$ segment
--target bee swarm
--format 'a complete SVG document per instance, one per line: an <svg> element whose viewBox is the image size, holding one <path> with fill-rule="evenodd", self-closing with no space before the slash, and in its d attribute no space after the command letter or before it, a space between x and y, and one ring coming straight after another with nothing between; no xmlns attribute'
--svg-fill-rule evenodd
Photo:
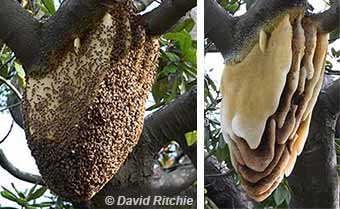
<svg viewBox="0 0 340 209"><path fill-rule="evenodd" d="M146 36L144 27L139 23L139 18L134 11L130 1L126 3L117 3L109 9L98 26L75 41L78 48L74 49L70 46L63 57L50 64L48 73L41 74L35 73L28 74L26 90L23 101L23 112L25 123L25 128L29 147L44 180L50 189L58 195L73 201L90 199L94 195L115 175L137 143L142 131L145 101L155 77L159 50L159 45L157 39Z"/></svg>

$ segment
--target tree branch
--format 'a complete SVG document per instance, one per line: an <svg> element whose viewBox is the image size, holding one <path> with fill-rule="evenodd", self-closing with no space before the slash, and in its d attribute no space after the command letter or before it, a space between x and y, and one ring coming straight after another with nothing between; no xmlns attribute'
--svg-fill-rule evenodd
<svg viewBox="0 0 340 209"><path fill-rule="evenodd" d="M179 193L187 188L191 186L196 179L196 175L197 171L195 167L191 164L186 166L181 166L172 171L168 173L162 172L159 178L155 178L149 183L153 186L151 187L155 190L152 192L159 191L163 191L163 194L162 193L156 193L159 195L165 195L170 196L175 195Z"/></svg>
<svg viewBox="0 0 340 209"><path fill-rule="evenodd" d="M40 25L38 21L34 19L31 15L26 12L17 1L9 0L1 0L0 17L0 38L15 52L17 57L22 63L25 67L29 67L32 63L32 57L36 55L38 51L39 45L39 38L38 34Z"/></svg>
<svg viewBox="0 0 340 209"><path fill-rule="evenodd" d="M337 1L334 1L330 9L322 13L314 15L312 15L312 19L316 22L317 22L319 26L319 30L323 32L331 32L337 28L339 28L340 26L340 11L339 13L340 7L340 2L339 0L335 0Z"/></svg>
<svg viewBox="0 0 340 209"><path fill-rule="evenodd" d="M237 20L227 13L225 9L224 9L214 0L204 0L204 26L205 24L204 30L205 36L209 38L222 53L231 45L233 40L232 36L235 24Z"/></svg>
<svg viewBox="0 0 340 209"><path fill-rule="evenodd" d="M160 35L165 32L169 30L181 17L185 16L186 13L194 7L196 6L196 0L164 0L159 7L158 7L150 12L143 15L143 20L146 25L147 29L147 33L150 35Z"/></svg>
<svg viewBox="0 0 340 209"><path fill-rule="evenodd" d="M326 91L325 93L327 96L328 97L327 100L329 104L328 107L329 111L333 114L336 115L340 113L340 93L339 95L340 89L340 79L337 79Z"/></svg>
<svg viewBox="0 0 340 209"><path fill-rule="evenodd" d="M215 25L219 18L224 18L225 23L220 23L222 28L214 30L210 29L214 32L206 31L207 37L213 41L217 49L220 51L227 62L232 58L241 57L249 52L255 42L258 33L262 27L272 22L276 18L280 16L285 11L291 9L305 9L308 0L258 0L247 12L247 13L235 19L228 17L227 13L222 11L220 6L218 6L215 0L206 0L205 2L207 10L206 10L205 14L207 18L205 22L209 29L211 25ZM214 19L213 15L220 16Z"/></svg>
<svg viewBox="0 0 340 209"><path fill-rule="evenodd" d="M59 10L44 23L40 23L28 14L19 4L12 0L4 0L0 9L0 38L16 53L17 57L23 64L27 73L46 70L43 66L48 66L49 59L56 59L63 51L75 38L80 36L96 25L110 5L114 2L124 2L130 0L106 0L99 2L96 0L84 0L80 1L70 0L64 1ZM188 11L196 5L196 0L164 0L161 5L152 11L144 15L143 20L146 26L149 35L160 35L172 27ZM152 2L152 0L148 0L146 3Z"/></svg>
<svg viewBox="0 0 340 209"><path fill-rule="evenodd" d="M204 179L207 191L207 196L220 208L230 209L233 208L245 208L250 209L255 208L254 202L250 199L248 197L243 189L239 187L237 187L232 177L225 175L219 176L205 176L205 179ZM222 174L226 172L226 169L221 168L220 163L213 157L209 157L205 162L204 172L207 174Z"/></svg>
<svg viewBox="0 0 340 209"><path fill-rule="evenodd" d="M11 83L1 76L0 77L0 84L3 82L9 89L10 87L10 89L16 96L20 101L22 98L22 96L20 92L19 93L19 89L18 91L15 86L11 84Z"/></svg>
<svg viewBox="0 0 340 209"><path fill-rule="evenodd" d="M44 185L45 187L45 184L41 177L37 175L29 173L22 171L14 166L7 158L1 149L0 150L0 166L7 171L12 175L17 178L21 180L35 184Z"/></svg>

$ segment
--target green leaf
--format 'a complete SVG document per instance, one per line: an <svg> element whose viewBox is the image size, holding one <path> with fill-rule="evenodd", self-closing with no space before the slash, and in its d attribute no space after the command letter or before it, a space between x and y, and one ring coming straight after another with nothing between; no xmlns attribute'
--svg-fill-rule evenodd
<svg viewBox="0 0 340 209"><path fill-rule="evenodd" d="M190 48L185 51L184 58L186 61L190 62L195 65L197 64L197 56L196 49L195 49L191 47L192 48Z"/></svg>
<svg viewBox="0 0 340 209"><path fill-rule="evenodd" d="M50 207L53 203L54 202L50 202L48 203L42 203L34 204L30 204L30 206L35 207L41 207L39 208Z"/></svg>
<svg viewBox="0 0 340 209"><path fill-rule="evenodd" d="M173 62L177 63L177 61L178 63L180 59L177 54L170 52L164 52L165 57L170 61Z"/></svg>
<svg viewBox="0 0 340 209"><path fill-rule="evenodd" d="M190 33L185 30L180 31L182 32L168 33L167 33L162 36L167 39L172 40L177 42L180 49L183 53L184 55L185 53L186 55L187 49L188 51L192 44L192 41Z"/></svg>
<svg viewBox="0 0 340 209"><path fill-rule="evenodd" d="M157 105L160 104L160 103L166 94L167 92L168 81L167 78L165 78L163 79L159 80L153 85L152 90L152 95Z"/></svg>
<svg viewBox="0 0 340 209"><path fill-rule="evenodd" d="M26 84L25 81L25 72L22 66L23 65L21 65L16 62L14 63L14 67L16 71L17 75L19 79L19 83L20 87L24 88Z"/></svg>
<svg viewBox="0 0 340 209"><path fill-rule="evenodd" d="M20 197L25 199L26 197L23 192L20 191L16 189L15 185L13 183L12 182L11 185L15 191L18 195Z"/></svg>
<svg viewBox="0 0 340 209"><path fill-rule="evenodd" d="M195 24L194 20L191 18L189 18L187 19L180 24L173 28L172 32L179 32L185 29L185 30L190 32L193 28Z"/></svg>
<svg viewBox="0 0 340 209"><path fill-rule="evenodd" d="M26 206L28 201L24 198L19 198L18 203L18 204L22 206Z"/></svg>
<svg viewBox="0 0 340 209"><path fill-rule="evenodd" d="M239 9L239 5L238 2L236 2L232 4L228 4L225 8L226 10L232 13L234 13Z"/></svg>
<svg viewBox="0 0 340 209"><path fill-rule="evenodd" d="M168 102L169 102L176 98L178 91L178 81L179 79L177 75L174 76L176 76L174 81L173 84L171 91L171 94L169 98L168 97Z"/></svg>
<svg viewBox="0 0 340 209"><path fill-rule="evenodd" d="M283 184L280 184L278 188L275 190L274 194L274 198L276 205L280 205L285 201L289 203L291 197L290 193L287 189Z"/></svg>
<svg viewBox="0 0 340 209"><path fill-rule="evenodd" d="M28 196L27 194L27 199L28 201L32 200L32 196L37 186L37 184L35 184L29 191Z"/></svg>
<svg viewBox="0 0 340 209"><path fill-rule="evenodd" d="M163 68L162 73L165 73L166 75L170 73L176 73L177 69L177 66L176 66L172 64L170 65L168 65Z"/></svg>
<svg viewBox="0 0 340 209"><path fill-rule="evenodd" d="M186 139L188 146L191 146L196 143L197 139L197 131L195 130L196 131L189 132L185 134Z"/></svg>
<svg viewBox="0 0 340 209"><path fill-rule="evenodd" d="M47 9L52 16L56 11L54 3L54 0L41 0L44 5Z"/></svg>
<svg viewBox="0 0 340 209"><path fill-rule="evenodd" d="M227 146L223 148L217 148L216 151L215 155L218 161L223 161L227 160L228 156L229 157L228 153L229 151Z"/></svg>
<svg viewBox="0 0 340 209"><path fill-rule="evenodd" d="M11 201L18 202L18 199L14 194L7 191L1 191L0 194L1 196Z"/></svg>
<svg viewBox="0 0 340 209"><path fill-rule="evenodd" d="M47 188L48 187L42 187L38 189L32 194L32 195L30 199L33 200L34 199L38 199L40 197L46 192Z"/></svg>
<svg viewBox="0 0 340 209"><path fill-rule="evenodd" d="M36 2L36 5L39 6L37 7L41 9L46 16L52 16L52 15L49 11L44 5L39 3L40 2Z"/></svg>
<svg viewBox="0 0 340 209"><path fill-rule="evenodd" d="M12 192L8 189L2 186L1 186L3 190L4 190L13 196L16 197L17 200L19 198Z"/></svg>

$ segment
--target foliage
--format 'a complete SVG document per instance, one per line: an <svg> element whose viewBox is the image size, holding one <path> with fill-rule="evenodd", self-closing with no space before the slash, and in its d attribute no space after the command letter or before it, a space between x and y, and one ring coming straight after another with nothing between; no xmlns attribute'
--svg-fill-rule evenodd
<svg viewBox="0 0 340 209"><path fill-rule="evenodd" d="M59 198L58 198L54 196L46 196L47 187L39 187L39 189L37 185L34 185L31 189L23 191L18 190L12 182L12 192L11 190L4 187L2 187L2 191L0 193L1 196L6 199L17 204L20 208L31 209L47 208L56 209L71 209L73 208L70 203L65 202ZM17 209L14 207L4 207L0 205L1 209Z"/></svg>
<svg viewBox="0 0 340 209"><path fill-rule="evenodd" d="M163 35L160 40L161 46L161 51L158 70L155 84L153 85L152 94L155 104L148 108L147 110L155 110L155 109L165 105L172 101L178 96L191 89L196 87L196 80L197 66L196 51L197 45L196 41L192 39L190 32L193 28L195 23L192 18L188 18L171 31Z"/></svg>
<svg viewBox="0 0 340 209"><path fill-rule="evenodd" d="M191 146L196 143L197 139L197 131L191 131L193 132L189 132L185 134L186 139L188 146Z"/></svg>

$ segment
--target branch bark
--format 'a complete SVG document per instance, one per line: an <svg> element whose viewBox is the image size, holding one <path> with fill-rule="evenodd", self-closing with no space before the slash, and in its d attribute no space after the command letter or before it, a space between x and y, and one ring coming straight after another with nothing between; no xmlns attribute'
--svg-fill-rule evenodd
<svg viewBox="0 0 340 209"><path fill-rule="evenodd" d="M50 59L55 59L59 52L62 53L63 49L71 43L75 38L80 36L98 23L99 19L103 17L108 6L114 2L122 2L130 0L106 0L99 2L95 0L84 0L82 1L68 0L63 3L58 11L44 23L40 23L27 13L19 4L12 0L4 0L0 9L0 38L16 53L17 57L23 64L27 74L31 72L44 71L45 67ZM146 14L142 17L143 21L147 28L148 35L159 35L170 29L174 24L192 8L196 5L196 0L165 0L157 8Z"/></svg>
<svg viewBox="0 0 340 209"><path fill-rule="evenodd" d="M204 11L204 17L205 15L204 22L205 36L215 43L215 45L223 54L228 53L225 51L229 48L228 46L232 45L233 37L233 33L237 19L228 14L225 9L224 9L214 0L205 0L204 3L205 10Z"/></svg>
<svg viewBox="0 0 340 209"><path fill-rule="evenodd" d="M339 208L339 195L338 186L339 178L338 178L334 136L337 117L340 111L340 78L335 83L319 96L318 101L314 109L310 128L310 132L304 149L302 153L298 158L292 174L288 178L290 186L293 190L293 194L291 206L293 208L331 208L335 209Z"/></svg>
<svg viewBox="0 0 340 209"><path fill-rule="evenodd" d="M228 209L237 208L244 208L251 209L255 208L254 202L250 199L248 197L243 189L235 185L234 180L229 176L220 175L222 176L215 176L217 175L225 173L227 169L222 169L220 163L213 157L209 157L205 162L204 173L206 174L205 179L205 187L207 190L207 196L220 208Z"/></svg>
<svg viewBox="0 0 340 209"><path fill-rule="evenodd" d="M41 177L38 175L33 174L22 171L13 165L6 157L2 150L0 148L0 166L7 171L12 175L17 178L24 181L29 182L34 184L45 185L45 184Z"/></svg>
<svg viewBox="0 0 340 209"><path fill-rule="evenodd" d="M185 16L186 13L194 7L196 6L196 0L164 0L159 7L144 15L143 19L146 25L147 29L147 33L151 35L159 35L169 30L181 17Z"/></svg>
<svg viewBox="0 0 340 209"><path fill-rule="evenodd" d="M319 26L319 30L323 32L331 32L337 28L339 28L340 26L340 2L339 0L335 0L332 5L331 8L324 12L319 14L313 15L312 18L315 22L317 22Z"/></svg>
<svg viewBox="0 0 340 209"><path fill-rule="evenodd" d="M207 10L205 11L206 19L205 24L210 31L205 31L206 37L212 40L217 48L222 54L226 62L230 61L231 58L240 57L245 54L250 50L254 43L258 33L263 26L270 23L281 14L285 11L293 8L295 9L300 8L301 10L305 9L308 0L292 0L288 1L284 0L259 0L248 10L246 14L236 18L229 15L221 8L215 0L207 0L205 3ZM222 23L218 23L218 19L224 19ZM218 28L220 24L222 28Z"/></svg>
<svg viewBox="0 0 340 209"><path fill-rule="evenodd" d="M1 0L0 17L0 39L6 43L16 54L17 58L22 62L24 66L30 66L33 56L38 53L39 43L39 29L40 25L38 21L25 11L17 1L9 0Z"/></svg>

